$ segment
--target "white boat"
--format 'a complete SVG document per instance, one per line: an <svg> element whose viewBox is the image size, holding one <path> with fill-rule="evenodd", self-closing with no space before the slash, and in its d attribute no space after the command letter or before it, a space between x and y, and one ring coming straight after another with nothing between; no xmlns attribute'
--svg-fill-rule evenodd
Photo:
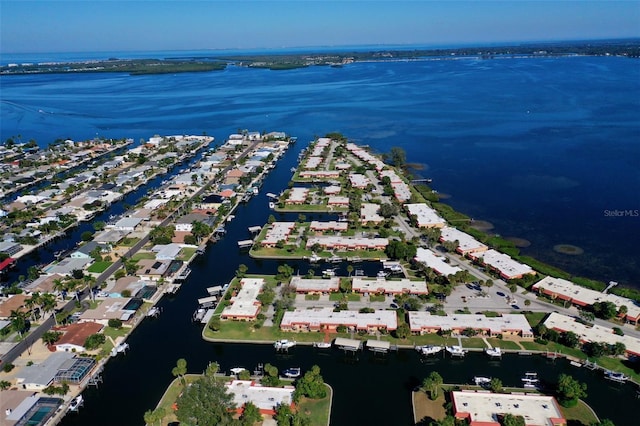
<svg viewBox="0 0 640 426"><path fill-rule="evenodd" d="M275 204L274 202L270 202L268 203L269 209L273 209L271 210L275 209Z"/></svg>
<svg viewBox="0 0 640 426"><path fill-rule="evenodd" d="M129 349L129 344L125 342L123 342L115 347L115 348L118 353L122 353Z"/></svg>
<svg viewBox="0 0 640 426"><path fill-rule="evenodd" d="M161 308L155 306L150 308L146 315L148 317L157 317L161 312Z"/></svg>
<svg viewBox="0 0 640 426"><path fill-rule="evenodd" d="M301 374L301 368L299 367L295 367L293 368L289 368L284 370L283 373L284 376L290 378L296 378L300 376Z"/></svg>
<svg viewBox="0 0 640 426"><path fill-rule="evenodd" d="M455 345L453 346L447 346L446 349L452 356L459 356L461 357L466 355L467 351L460 346Z"/></svg>
<svg viewBox="0 0 640 426"><path fill-rule="evenodd" d="M430 345L425 345L423 346L416 346L416 350L423 355L427 356L430 355L434 355L442 351L443 347L442 346Z"/></svg>
<svg viewBox="0 0 640 426"><path fill-rule="evenodd" d="M527 372L524 377L521 378L524 387L527 388L537 388L539 381L538 376L537 378L537 373L533 372Z"/></svg>
<svg viewBox="0 0 640 426"><path fill-rule="evenodd" d="M297 342L293 341L290 341L286 339L282 339L275 342L274 343L274 347L279 350L288 349L295 346Z"/></svg>
<svg viewBox="0 0 640 426"><path fill-rule="evenodd" d="M323 276L327 277L331 277L335 276L335 271L332 269L327 269L322 271Z"/></svg>
<svg viewBox="0 0 640 426"><path fill-rule="evenodd" d="M383 271L379 271L377 274L377 277L380 278L385 278L390 274Z"/></svg>
<svg viewBox="0 0 640 426"><path fill-rule="evenodd" d="M497 347L493 348L486 348L485 351L486 354L493 358L500 358L502 355L501 348Z"/></svg>
<svg viewBox="0 0 640 426"><path fill-rule="evenodd" d="M490 384L491 380L491 378L484 377L480 376L474 376L473 380L475 385L480 386L485 386Z"/></svg>
<svg viewBox="0 0 640 426"><path fill-rule="evenodd" d="M78 411L78 410L83 404L83 398L81 394L72 399L69 405L69 411Z"/></svg>
<svg viewBox="0 0 640 426"><path fill-rule="evenodd" d="M332 347L330 342L314 342L313 346L316 348L325 349Z"/></svg>
<svg viewBox="0 0 640 426"><path fill-rule="evenodd" d="M230 372L236 375L237 375L243 371L247 370L246 369L242 367L241 367L230 368Z"/></svg>
<svg viewBox="0 0 640 426"><path fill-rule="evenodd" d="M342 262L343 259L339 256L335 256L335 255L327 259L328 262L333 263L338 263Z"/></svg>
<svg viewBox="0 0 640 426"><path fill-rule="evenodd" d="M626 381L630 378L624 374L620 372L609 371L605 371L605 378L609 380L621 383L627 382Z"/></svg>
<svg viewBox="0 0 640 426"><path fill-rule="evenodd" d="M308 259L310 263L315 263L319 262L322 258L316 254L314 252Z"/></svg>

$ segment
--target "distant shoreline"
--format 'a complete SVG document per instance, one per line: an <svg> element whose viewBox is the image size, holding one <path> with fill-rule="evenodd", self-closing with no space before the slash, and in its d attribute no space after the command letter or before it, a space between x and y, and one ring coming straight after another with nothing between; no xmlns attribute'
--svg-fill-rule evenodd
<svg viewBox="0 0 640 426"><path fill-rule="evenodd" d="M51 74L119 72L134 75L220 71L231 65L274 70L288 70L313 66L328 66L339 67L356 62L384 62L422 60L484 59L534 57L607 56L634 58L640 57L640 40L633 40L551 43L541 43L514 45L447 48L417 48L411 49L387 48L363 50L345 50L338 48L332 51L318 48L294 53L264 52L252 54L217 54L213 52L209 55L187 56L180 58L117 58L38 62L31 63L18 62L0 66L0 75Z"/></svg>

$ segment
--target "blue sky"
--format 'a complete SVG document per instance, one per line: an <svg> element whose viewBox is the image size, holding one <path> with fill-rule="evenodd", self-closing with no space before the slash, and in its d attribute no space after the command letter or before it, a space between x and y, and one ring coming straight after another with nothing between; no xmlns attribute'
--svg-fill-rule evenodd
<svg viewBox="0 0 640 426"><path fill-rule="evenodd" d="M156 1L130 1L92 0L62 1L0 0L0 53L138 50L178 50L201 49L266 48L373 44L470 45L507 42L640 37L640 0L612 1L368 1L361 0L329 1L298 0L294 1Z"/></svg>

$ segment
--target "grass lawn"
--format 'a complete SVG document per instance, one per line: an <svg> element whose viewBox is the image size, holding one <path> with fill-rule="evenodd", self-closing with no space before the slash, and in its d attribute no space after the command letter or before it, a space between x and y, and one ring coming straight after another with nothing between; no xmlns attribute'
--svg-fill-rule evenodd
<svg viewBox="0 0 640 426"><path fill-rule="evenodd" d="M344 298L344 293L336 292L329 294L329 300L332 301L342 301Z"/></svg>
<svg viewBox="0 0 640 426"><path fill-rule="evenodd" d="M123 337L130 333L131 329L122 327L123 328L118 329L111 327L105 327L103 331L104 335L110 337L115 340L119 337Z"/></svg>
<svg viewBox="0 0 640 426"><path fill-rule="evenodd" d="M525 316L532 328L537 326L548 314L549 313L543 312L529 312L531 313L526 313Z"/></svg>
<svg viewBox="0 0 640 426"><path fill-rule="evenodd" d="M105 271L113 262L103 261L96 261L98 262L94 262L88 269L88 272L95 273L101 273Z"/></svg>
<svg viewBox="0 0 640 426"><path fill-rule="evenodd" d="M499 347L503 349L520 350L521 350L520 346L515 342L514 341L498 339L496 338L487 338L487 341L494 347Z"/></svg>
<svg viewBox="0 0 640 426"><path fill-rule="evenodd" d="M446 418L446 411L444 407L445 403L445 392L443 389L435 400L431 400L424 391L412 392L412 401L415 413L415 423L419 422L426 417L436 420L440 420Z"/></svg>
<svg viewBox="0 0 640 426"><path fill-rule="evenodd" d="M143 252L139 251L132 256L131 259L136 262L143 259L155 259L155 253L149 252Z"/></svg>
<svg viewBox="0 0 640 426"><path fill-rule="evenodd" d="M194 255L197 249L198 248L190 247L183 247L181 251L179 256L176 258L179 260L187 261L188 260Z"/></svg>
<svg viewBox="0 0 640 426"><path fill-rule="evenodd" d="M140 238L124 238L123 240L119 242L119 244L120 246L131 247L135 245L139 240L140 242Z"/></svg>
<svg viewBox="0 0 640 426"><path fill-rule="evenodd" d="M348 302L349 301L360 301L361 297L361 295L357 293L348 293L346 294Z"/></svg>
<svg viewBox="0 0 640 426"><path fill-rule="evenodd" d="M164 408L166 414L161 423L164 426L168 425L169 423L177 421L177 419L172 408L177 399L184 388L179 378L177 378L172 381L159 403L158 406ZM185 376L187 384L193 382L202 376L198 375L193 375L189 374ZM154 409L154 407L149 407L150 411Z"/></svg>
<svg viewBox="0 0 640 426"><path fill-rule="evenodd" d="M320 295L318 294L306 294L305 296L305 300L312 301L316 301L320 299Z"/></svg>
<svg viewBox="0 0 640 426"><path fill-rule="evenodd" d="M325 398L316 400L301 397L298 405L300 412L309 417L311 426L327 426L329 423L330 411L332 396L332 391L330 387L325 384L327 391L327 395Z"/></svg>
<svg viewBox="0 0 640 426"><path fill-rule="evenodd" d="M573 407L567 408L559 405L561 411L565 417L569 421L575 421L579 422L583 425L589 425L593 423L597 422L597 420L593 413L587 404L583 401L579 400L577 405Z"/></svg>
<svg viewBox="0 0 640 426"><path fill-rule="evenodd" d="M370 302L384 302L386 299L384 295L370 295L369 298Z"/></svg>

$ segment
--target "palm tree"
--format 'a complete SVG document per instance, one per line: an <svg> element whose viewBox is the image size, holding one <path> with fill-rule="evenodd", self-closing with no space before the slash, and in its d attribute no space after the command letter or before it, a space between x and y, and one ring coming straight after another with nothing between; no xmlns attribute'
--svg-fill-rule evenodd
<svg viewBox="0 0 640 426"><path fill-rule="evenodd" d="M57 301L55 295L48 293L44 293L41 297L40 301L41 305L41 310L45 313L56 311L55 310L57 306ZM57 326L57 319L54 314L54 320Z"/></svg>
<svg viewBox="0 0 640 426"><path fill-rule="evenodd" d="M443 382L442 376L437 372L434 371L429 374L429 376L423 380L423 386L430 394L431 399L436 399L438 396L438 391Z"/></svg>
<svg viewBox="0 0 640 426"><path fill-rule="evenodd" d="M22 337L27 328L28 320L28 315L26 312L19 310L12 310L9 318L12 328L18 332L21 338Z"/></svg>
<svg viewBox="0 0 640 426"><path fill-rule="evenodd" d="M187 361L183 358L181 358L177 360L176 366L172 370L172 375L175 377L180 377L182 383L184 386L185 382L184 375L186 374L187 368Z"/></svg>

